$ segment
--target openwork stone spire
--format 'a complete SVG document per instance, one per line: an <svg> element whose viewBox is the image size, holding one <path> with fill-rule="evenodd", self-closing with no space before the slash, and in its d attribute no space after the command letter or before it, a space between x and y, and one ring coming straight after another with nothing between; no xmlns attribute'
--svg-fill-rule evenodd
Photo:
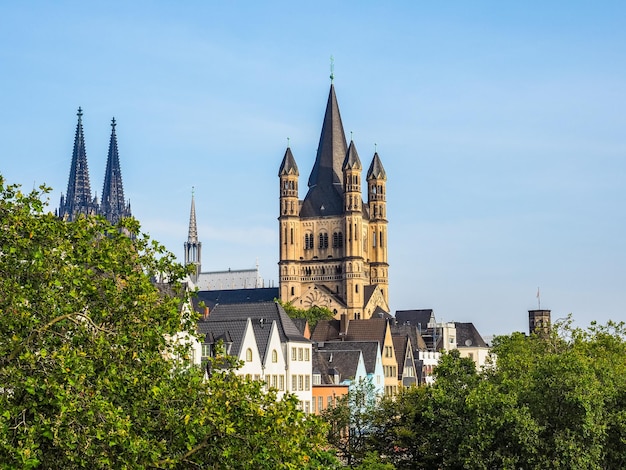
<svg viewBox="0 0 626 470"><path fill-rule="evenodd" d="M101 204L101 212L103 216L113 224L117 223L120 219L131 216L130 204L125 203L117 140L115 129L117 123L113 117L111 124L112 129L110 139Z"/></svg>
<svg viewBox="0 0 626 470"><path fill-rule="evenodd" d="M96 214L98 211L96 200L92 199L83 128L82 121L83 111L79 106L77 114L78 118L74 143L71 166L66 195L61 197L59 212L59 217L69 220L73 220L81 214L88 215Z"/></svg>

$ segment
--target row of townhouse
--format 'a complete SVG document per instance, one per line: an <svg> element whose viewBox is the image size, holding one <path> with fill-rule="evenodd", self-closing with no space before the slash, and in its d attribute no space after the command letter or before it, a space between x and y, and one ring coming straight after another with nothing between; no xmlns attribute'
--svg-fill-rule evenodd
<svg viewBox="0 0 626 470"><path fill-rule="evenodd" d="M218 343L223 345L227 354L234 357L243 365L236 372L251 379L264 381L266 387L275 389L280 397L287 392L297 395L303 410L308 413L320 413L361 381L369 381L372 391L378 396L393 396L403 387L432 382L432 372L443 350L459 349L462 356L473 358L478 368L485 364L489 348L471 323L436 323L432 310L397 311L395 317L388 315L362 320L350 320L344 315L337 319L319 322L311 334L305 321L291 319L280 304L267 298L273 293L273 289L248 289L239 291L204 291L198 293L194 307L202 314L197 327L199 341L195 348L195 363L202 363L215 354Z"/></svg>

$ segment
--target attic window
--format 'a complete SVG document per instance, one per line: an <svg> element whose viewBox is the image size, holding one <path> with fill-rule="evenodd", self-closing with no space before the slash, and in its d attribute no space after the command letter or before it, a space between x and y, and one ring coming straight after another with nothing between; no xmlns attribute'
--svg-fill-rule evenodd
<svg viewBox="0 0 626 470"><path fill-rule="evenodd" d="M314 373L312 376L312 384L315 385L321 385L321 374L319 373Z"/></svg>
<svg viewBox="0 0 626 470"><path fill-rule="evenodd" d="M246 351L246 362L252 362L252 351L249 347Z"/></svg>

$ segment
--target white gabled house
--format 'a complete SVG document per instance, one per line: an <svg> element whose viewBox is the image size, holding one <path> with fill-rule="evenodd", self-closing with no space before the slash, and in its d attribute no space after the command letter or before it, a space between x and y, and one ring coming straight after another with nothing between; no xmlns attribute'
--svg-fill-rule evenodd
<svg viewBox="0 0 626 470"><path fill-rule="evenodd" d="M211 356L215 346L220 340L224 343L228 354L242 360L243 366L235 372L252 379L265 381L265 387L276 389L279 397L289 392L297 396L303 411L309 413L311 409L312 391L312 352L311 341L303 336L281 306L275 302L255 302L257 303L218 304L198 321L198 333L202 342L203 358Z"/></svg>

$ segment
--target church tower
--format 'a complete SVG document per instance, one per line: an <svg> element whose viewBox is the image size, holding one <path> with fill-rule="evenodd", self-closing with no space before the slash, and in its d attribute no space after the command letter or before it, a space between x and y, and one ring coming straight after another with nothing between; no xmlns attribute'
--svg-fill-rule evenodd
<svg viewBox="0 0 626 470"><path fill-rule="evenodd" d="M79 107L77 112L78 120L76 131L70 172L66 194L61 196L59 210L57 215L61 218L70 221L74 220L80 215L95 215L98 211L98 204L95 198L92 199L83 128L82 122L83 110Z"/></svg>
<svg viewBox="0 0 626 470"><path fill-rule="evenodd" d="M119 157L117 139L115 130L116 124L115 118L113 118L111 124L112 129L111 133L103 188L100 213L112 224L115 224L123 218L131 216L130 204L125 201Z"/></svg>
<svg viewBox="0 0 626 470"><path fill-rule="evenodd" d="M184 245L184 262L185 266L192 264L195 266L195 275L193 279L195 283L201 270L201 243L198 238L195 204L194 195L192 190L192 195L190 215L188 235L187 241Z"/></svg>
<svg viewBox="0 0 626 470"><path fill-rule="evenodd" d="M292 302L296 308L309 308L314 305L328 307L338 318L345 313L349 319L366 319L382 311L389 312L387 285L387 247L384 188L387 177L376 152L367 175L368 204L363 203L362 166L354 141L347 144L334 86L331 82L316 158L308 180L308 192L303 200L298 199L298 168L289 146L279 169L280 189L280 236L279 289L281 301ZM372 196L370 187L372 182L381 187L381 196Z"/></svg>

